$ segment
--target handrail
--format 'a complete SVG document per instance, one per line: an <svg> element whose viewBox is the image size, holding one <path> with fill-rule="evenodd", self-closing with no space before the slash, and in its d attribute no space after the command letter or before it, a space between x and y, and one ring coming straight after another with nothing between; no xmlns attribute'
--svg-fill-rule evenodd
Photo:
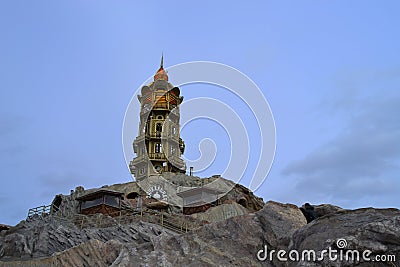
<svg viewBox="0 0 400 267"><path fill-rule="evenodd" d="M32 208L28 210L28 214L27 218L29 218L29 219L36 215L40 216L42 215L49 214L51 210L51 205L43 205L41 206L37 206L39 207Z"/></svg>
<svg viewBox="0 0 400 267"><path fill-rule="evenodd" d="M114 225L115 223L122 224L129 224L129 223L142 221L159 225L163 227L178 233L185 233L205 224L207 224L203 222L199 223L191 222L188 217L175 216L173 217L169 215L162 213L157 214L153 212L133 211L124 211L123 210L109 214L112 218L104 216L98 216L98 214L88 215L82 215L80 214L75 216L74 221L75 225L81 228L100 227L108 227Z"/></svg>
<svg viewBox="0 0 400 267"><path fill-rule="evenodd" d="M184 215L174 214L174 216L162 212L158 213L153 211L143 211L128 209L130 210L122 210L108 214L110 216L104 216L104 214L90 214L92 215L77 214L70 216L63 217L56 214L47 218L55 219L59 219L65 222L73 223L81 229L94 227L99 228L109 227L118 224L128 224L141 221L156 224L162 227L181 234L192 230L198 227L205 225L207 222L204 221L200 223L191 217ZM51 209L51 205L45 205L29 209L28 214L28 219L30 219L34 216L37 215L41 216L46 214L50 214Z"/></svg>

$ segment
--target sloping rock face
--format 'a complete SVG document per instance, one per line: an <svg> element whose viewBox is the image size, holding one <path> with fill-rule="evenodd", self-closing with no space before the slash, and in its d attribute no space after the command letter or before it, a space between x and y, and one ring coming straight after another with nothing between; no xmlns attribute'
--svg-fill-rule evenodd
<svg viewBox="0 0 400 267"><path fill-rule="evenodd" d="M144 223L104 228L80 229L72 225L64 224L50 219L43 221L38 219L30 222L24 222L0 235L0 266L114 266L158 266L227 266L231 265L242 266L250 266L259 264L255 254L265 242L275 247L283 247L287 245L289 237L294 231L306 223L302 213L293 205L268 202L262 210L256 213L233 217L223 221L207 225L182 235L175 235L155 225ZM106 257L100 257L104 250L109 250Z"/></svg>
<svg viewBox="0 0 400 267"><path fill-rule="evenodd" d="M360 266L398 266L400 249L400 211L396 209L375 209L371 208L352 210L341 210L327 214L307 224L302 212L294 205L269 201L259 211L229 218L215 223L211 223L184 234L175 234L155 225L141 222L102 228L87 228L81 229L71 224L55 221L50 218L42 220L36 219L18 225L0 233L0 266L156 266ZM302 251L311 249L319 252L325 249L339 249L337 239L346 239L347 245L343 249L371 250L371 258L377 254L395 255L397 261L381 263L380 262L330 261L328 257L320 260L279 261L277 255L278 250L289 252L293 250ZM260 251L264 253L267 246L269 252L276 250L272 257L261 260L257 258Z"/></svg>
<svg viewBox="0 0 400 267"><path fill-rule="evenodd" d="M256 256L257 251L261 249L263 244L270 244L270 246L275 248L284 247L289 244L289 237L293 232L306 224L306 221L300 210L294 205L272 202L268 202L261 211L241 216L233 217L223 221L206 225L200 228L183 235L179 235L170 237L164 235L153 240L153 249L139 247L131 254L132 262L138 263L138 266L262 266L275 266L269 262L265 263L259 261Z"/></svg>
<svg viewBox="0 0 400 267"><path fill-rule="evenodd" d="M129 244L134 246L146 243L151 243L151 239L162 234L173 235L173 233L157 225L141 222L124 225L115 224L111 227L101 228L85 228L81 229L68 221L61 220L57 218L49 216L44 218L37 217L28 222L24 221L7 231L2 232L0 236L0 258L2 261L25 260L30 260L34 258L48 257L55 253L64 251L74 247L79 246L92 240L96 240L103 243L111 240L125 244ZM83 259L90 254L97 253L95 249L92 251L86 252L81 255ZM6 264L2 265L0 261L0 266L9 266ZM94 265L84 265L88 267Z"/></svg>
<svg viewBox="0 0 400 267"><path fill-rule="evenodd" d="M253 212L261 210L265 204L262 198L255 196L250 190L243 186L239 184L236 184L230 192L228 192L226 196L224 196L225 201L230 202L228 201L233 201L243 206L251 212Z"/></svg>
<svg viewBox="0 0 400 267"><path fill-rule="evenodd" d="M229 218L238 216L243 215L249 213L247 209L240 205L236 203L231 203L233 204L224 204L214 207L213 207L202 213L195 213L190 215L190 216L200 220L202 220L210 222L216 222L223 221Z"/></svg>
<svg viewBox="0 0 400 267"><path fill-rule="evenodd" d="M125 248L121 242L114 240L106 241L105 243L99 240L93 239L81 244L66 250L62 252L56 253L49 257L31 260L21 260L5 262L0 262L0 266L5 266L9 267L18 266L42 267L67 266L96 266L100 267L113 266L133 266L129 261L129 254L126 247Z"/></svg>

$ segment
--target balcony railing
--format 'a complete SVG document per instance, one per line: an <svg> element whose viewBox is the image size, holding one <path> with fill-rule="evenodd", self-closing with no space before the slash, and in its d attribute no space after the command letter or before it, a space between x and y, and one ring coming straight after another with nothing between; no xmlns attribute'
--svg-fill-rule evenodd
<svg viewBox="0 0 400 267"><path fill-rule="evenodd" d="M175 140L178 141L178 137L179 138L177 134L165 133L157 132L155 133L148 133L142 134L137 137L138 142L142 140L144 137L149 138L160 138L165 139L170 138Z"/></svg>
<svg viewBox="0 0 400 267"><path fill-rule="evenodd" d="M166 159L166 157L164 153L149 153L149 159L154 160L159 160L157 159L164 160Z"/></svg>
<svg viewBox="0 0 400 267"><path fill-rule="evenodd" d="M153 109L167 109L169 108L167 103L156 103L153 107Z"/></svg>

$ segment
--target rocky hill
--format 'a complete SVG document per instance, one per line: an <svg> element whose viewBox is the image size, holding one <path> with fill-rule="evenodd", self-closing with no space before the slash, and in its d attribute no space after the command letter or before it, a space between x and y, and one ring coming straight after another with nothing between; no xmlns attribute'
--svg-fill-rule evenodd
<svg viewBox="0 0 400 267"><path fill-rule="evenodd" d="M172 209L162 217L163 226L156 220L161 214L137 215L129 214L119 217L112 217L100 214L91 217L91 224L82 221L70 220L76 206L74 196L85 191L81 187L68 196L59 195L56 200L59 204L59 214L55 213L36 216L0 233L0 266L236 266L399 266L400 252L400 211L396 209L380 209L368 208L353 210L346 210L327 204L314 206L318 218L308 224L298 206L270 201L265 203L239 184L225 198L223 203L204 212L184 216L190 223L190 229L176 229L167 227L168 220L177 220L183 216ZM367 259L362 258L356 260L331 259L322 252L329 249L338 250L337 254L356 251L370 251ZM298 259L283 261L290 254L295 258L297 252L312 251L316 252L316 259ZM123 191L127 195L138 189L134 183L110 186L115 190ZM371 261L382 255L386 256L386 262ZM278 250L286 251L285 255L278 256ZM387 260L390 255L396 258Z"/></svg>

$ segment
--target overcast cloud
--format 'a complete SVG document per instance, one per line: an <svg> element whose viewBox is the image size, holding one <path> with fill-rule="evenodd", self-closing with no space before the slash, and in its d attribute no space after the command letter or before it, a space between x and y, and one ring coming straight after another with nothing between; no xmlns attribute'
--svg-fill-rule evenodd
<svg viewBox="0 0 400 267"><path fill-rule="evenodd" d="M399 168L400 156L400 121L398 116L400 112L400 96L389 97L382 95L363 101L359 99L351 105L347 105L346 111L349 119L341 133L331 140L322 145L304 157L289 164L283 170L283 175L290 175L296 179L295 191L303 192L311 199L336 199L337 203L357 205L358 201L363 198L383 198L388 202L382 201L382 206L395 199L400 189L397 173ZM390 205L397 205L393 201Z"/></svg>

